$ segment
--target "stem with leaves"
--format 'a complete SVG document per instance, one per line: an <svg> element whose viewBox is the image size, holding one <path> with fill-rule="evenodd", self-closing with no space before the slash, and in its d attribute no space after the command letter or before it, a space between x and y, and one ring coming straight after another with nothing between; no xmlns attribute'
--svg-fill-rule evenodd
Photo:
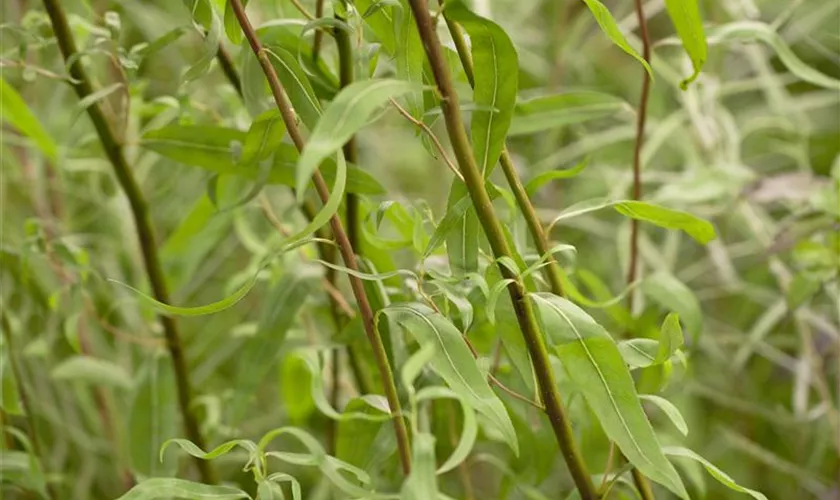
<svg viewBox="0 0 840 500"><path fill-rule="evenodd" d="M543 270L553 293L560 296L564 296L561 280L561 270L554 256L549 254L548 240L538 215L517 172L506 144L502 150L499 162L507 181L511 188L518 206L524 217L530 234L536 246L540 256L546 256L546 265ZM471 87L475 87L473 61L460 26L446 17L446 13L444 9L444 18L453 41L466 76Z"/></svg>
<svg viewBox="0 0 840 500"><path fill-rule="evenodd" d="M117 179L129 202L146 271L154 298L163 303L169 303L169 294L160 260L150 219L148 205L123 153L122 147L98 102L85 108L95 128L105 153L112 166ZM187 438L202 449L206 449L205 440L200 430L197 418L191 408L192 396L189 372L176 321L171 317L159 314L158 318L162 326L175 373L179 406ZM69 67L73 88L80 99L89 99L95 92L82 64L82 58L77 49L66 15L59 0L42 0L49 17L61 52ZM197 458L196 463L203 481L211 484L217 482L216 474L210 462Z"/></svg>
<svg viewBox="0 0 840 500"><path fill-rule="evenodd" d="M349 280L359 308L366 334L371 345L393 419L399 454L403 471L407 476L411 467L411 450L407 428L403 418L393 373L389 363L384 345L375 327L375 317L361 280L350 273ZM293 142L299 151L303 151L305 142L296 121L294 112L277 74L259 40L256 33L247 16L240 0L229 0L241 28L260 64L269 84L273 97ZM337 213L330 218L330 226L346 267L353 271L359 271L353 248ZM330 191L320 171L316 170L312 177L318 195L324 203L329 199Z"/></svg>
<svg viewBox="0 0 840 500"><path fill-rule="evenodd" d="M409 0L423 45L437 85L447 131L460 169L470 196L495 257L512 257L500 220L497 217L485 187L483 177L476 164L461 116L458 98L453 86L452 78L430 15L427 0ZM582 499L595 500L597 495L594 485L573 436L571 425L558 393L545 342L539 328L533 307L528 299L526 289L520 278L501 264L500 270L504 278L513 280L508 289L517 320L532 360L547 414L565 459Z"/></svg>
<svg viewBox="0 0 840 500"><path fill-rule="evenodd" d="M23 381L23 371L19 363L15 352L13 335L11 329L11 323L6 313L5 309L0 310L0 327L2 328L3 338L7 348L7 353L12 372L17 383L18 393L23 410L25 412L31 445L35 460L39 462L42 472L46 472L46 464L44 459L43 448L36 427L34 409ZM56 500L60 498L51 484L47 482L46 487L49 500ZM5 427L0 432L6 433Z"/></svg>

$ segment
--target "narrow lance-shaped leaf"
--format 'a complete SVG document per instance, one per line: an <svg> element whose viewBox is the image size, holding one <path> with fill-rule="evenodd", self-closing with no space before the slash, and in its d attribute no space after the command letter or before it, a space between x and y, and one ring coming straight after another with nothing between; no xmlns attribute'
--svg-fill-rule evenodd
<svg viewBox="0 0 840 500"><path fill-rule="evenodd" d="M411 303L390 306L381 312L399 324L416 339L421 346L429 344L435 345L435 354L430 363L431 368L444 380L451 389L486 418L504 437L511 449L518 454L518 444L513 426L504 406L496 394L491 390L487 381L457 328L443 316L424 305Z"/></svg>
<svg viewBox="0 0 840 500"><path fill-rule="evenodd" d="M243 37L242 30L236 17L230 0L225 1L224 22L225 33L232 43L238 45L242 41ZM241 0L242 5L243 7L247 6L248 0Z"/></svg>
<svg viewBox="0 0 840 500"><path fill-rule="evenodd" d="M689 498L677 472L663 455L657 438L643 410L632 379L615 343L610 334L584 311L564 298L549 294L538 293L529 295L536 307L541 324L572 382L578 387L609 438L616 443L628 460L649 478L661 484L682 498Z"/></svg>
<svg viewBox="0 0 840 500"><path fill-rule="evenodd" d="M450 217L453 224L446 238L446 248L450 267L453 274L464 274L477 271L478 267L479 243L481 231L477 213L471 203L464 184L457 179L453 179L448 201L447 213L444 218ZM463 214L459 217L455 215L463 208ZM464 203L462 207L458 205Z"/></svg>
<svg viewBox="0 0 840 500"><path fill-rule="evenodd" d="M653 72L650 66L628 42L622 33L615 19L606 7L599 0L584 0L584 1L602 30L614 44L641 63L653 80Z"/></svg>
<svg viewBox="0 0 840 500"><path fill-rule="evenodd" d="M657 406L671 421L684 436L688 434L689 430L684 418L678 408L672 403L666 399L655 395L639 395L640 400L647 401Z"/></svg>
<svg viewBox="0 0 840 500"><path fill-rule="evenodd" d="M700 243L705 244L717 237L714 227L710 222L683 211L672 209L648 202L629 200L621 200L611 201L597 198L579 202L567 208L552 220L550 227L564 220L600 210L608 207L612 207L621 214L630 218L647 222L664 228L681 230Z"/></svg>
<svg viewBox="0 0 840 500"><path fill-rule="evenodd" d="M141 500L174 499L200 500L204 499L223 500L247 499L251 498L246 492L232 486L208 485L181 479L171 478L151 478L139 483L116 500Z"/></svg>
<svg viewBox="0 0 840 500"><path fill-rule="evenodd" d="M178 460L160 462L159 451L162 444L179 433L177 411L177 397L175 393L175 376L171 361L162 353L154 353L147 362L139 377L139 381L134 392L128 416L128 451L132 469L148 477L175 475Z"/></svg>
<svg viewBox="0 0 840 500"><path fill-rule="evenodd" d="M689 84L697 78L707 58L707 43L697 0L665 0L667 11L681 41L692 62L694 73L680 83L680 87L685 90Z"/></svg>
<svg viewBox="0 0 840 500"><path fill-rule="evenodd" d="M201 56L187 69L181 78L182 85L194 81L207 73L217 53L221 39L222 26L212 6L208 0L182 0L191 12L196 25L196 29L203 39Z"/></svg>
<svg viewBox="0 0 840 500"><path fill-rule="evenodd" d="M2 111L0 119L9 123L24 135L30 138L33 142L50 161L55 162L57 158L57 147L54 141L31 111L17 91L1 77L0 79L0 107Z"/></svg>
<svg viewBox="0 0 840 500"><path fill-rule="evenodd" d="M254 159L262 157L267 152L274 152L274 159L266 183L271 184L280 184L293 187L295 183L295 168L300 155L293 145L286 143L276 143L281 126L272 118L258 126L254 124L248 133L232 128L198 125L171 125L146 132L140 142L141 146L171 160L187 165L201 168L219 175L233 175L257 181L261 174L261 166L254 163ZM348 192L360 194L383 194L384 188L371 174L357 167L347 165L346 188ZM337 164L333 159L328 159L320 165L320 170L327 182L335 183ZM242 157L237 165L234 151L242 146ZM268 111L265 116L273 116L274 111ZM261 135L251 135L256 131Z"/></svg>
<svg viewBox="0 0 840 500"><path fill-rule="evenodd" d="M463 422L461 436L452 453L442 465L437 468L436 474L440 475L453 469L463 462L471 452L475 443L478 432L478 425L476 416L474 410L460 397L448 388L432 386L421 389L417 394L417 401L440 399L447 398L457 400L460 404L462 410Z"/></svg>
<svg viewBox="0 0 840 500"><path fill-rule="evenodd" d="M485 176L489 176L499 159L513 115L518 87L518 56L510 39L502 28L496 24L471 12L460 0L446 2L445 15L462 26L469 33L474 70L474 86L473 101L480 107L472 114L471 127L471 139L477 164Z"/></svg>
<svg viewBox="0 0 840 500"><path fill-rule="evenodd" d="M682 346L684 342L681 326L679 320L679 315L675 313L670 313L664 321L660 330L660 334L659 345L656 357L654 361L655 364L661 363L670 358L674 352Z"/></svg>
<svg viewBox="0 0 840 500"><path fill-rule="evenodd" d="M670 457L680 457L689 458L703 465L710 475L723 485L735 491L747 494L757 500L768 500L765 495L757 491L741 486L733 479L710 462L690 449L682 447L664 447L663 452Z"/></svg>
<svg viewBox="0 0 840 500"><path fill-rule="evenodd" d="M296 180L296 188L298 192L298 200L302 201L306 186L320 163L342 147L357 131L367 124L372 114L391 98L410 92L420 91L422 86L410 82L383 79L356 82L344 88L329 105L315 127L310 138L301 154L297 167Z"/></svg>
<svg viewBox="0 0 840 500"><path fill-rule="evenodd" d="M132 387L132 379L122 366L116 364L106 360L85 356L74 356L63 361L52 370L51 374L54 379L106 385L124 389Z"/></svg>

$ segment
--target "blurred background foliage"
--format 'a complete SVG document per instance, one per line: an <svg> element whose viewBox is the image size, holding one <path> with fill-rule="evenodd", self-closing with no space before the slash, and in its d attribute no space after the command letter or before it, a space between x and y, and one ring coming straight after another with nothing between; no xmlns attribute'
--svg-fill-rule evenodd
<svg viewBox="0 0 840 500"><path fill-rule="evenodd" d="M659 0L644 2L654 45L654 71L643 163L644 199L711 219L720 237L703 248L682 234L646 227L640 240L643 275L666 270L690 288L702 311L702 331L687 336L688 364L675 372L664 393L683 413L691 430L684 442L744 485L761 490L771 499L839 499L840 393L840 92L804 81L801 66L840 81L840 3L832 0L738 0L701 2L711 46L703 74L684 92L677 84L692 71ZM39 1L8 0L0 4L2 77L21 94L58 149L53 162L6 123L2 134L2 270L3 324L11 331L35 411L36 427L47 450L45 470L64 479L66 498L114 498L123 491L128 469L146 475L191 474L172 448L158 464L157 449L166 438L180 436L172 375L152 310L111 279L146 289L131 216L83 108L72 91ZM207 304L228 295L254 275L269 242L283 240L264 212L270 206L288 230L303 223L286 186L266 185L258 198L235 210L216 210L208 196L209 172L167 159L140 145L143 132L171 123L217 125L247 130L252 119L219 67L185 85L182 71L205 54L204 43L181 2L164 0L64 0L79 47L87 51L90 69L149 204L175 305ZM581 175L546 185L533 198L546 224L574 203L602 196L626 197L632 180L631 159L642 68L605 38L582 1L549 0L473 0L473 9L503 26L519 51L521 100L571 90L597 91L612 98L533 133L514 134L508 142L523 179L588 161ZM268 429L290 422L325 440L329 420L317 411L308 388L310 373L291 348L331 340L333 333L326 296L311 285L297 316L286 322L271 317L295 273L320 273L312 248L284 254L243 300L218 314L180 319L203 429L214 443L240 436L257 437ZM364 198L367 212L386 199L400 202L404 213L390 210L378 234L407 244L364 250L390 254L394 267L417 269L421 262L413 238L426 238L445 208L451 175L413 125L391 109L358 135L362 166L388 193ZM476 498L555 498L571 484L546 424L521 407L514 412L523 452L517 459L502 444L480 440L470 460ZM623 290L630 224L615 213L595 212L554 225L551 240L576 246L575 258L561 260L590 294ZM256 394L236 395L243 344L261 328L287 328L287 342ZM606 462L607 443L579 404L572 407L576 428L594 471ZM4 426L25 428L5 342L2 377ZM248 9L256 24L276 19L304 19L289 0L255 1ZM695 499L736 497L687 463L683 471ZM635 331L655 334L666 309L644 298L636 306ZM633 46L639 46L632 1L605 1ZM223 176L218 179L218 206L236 204L254 183ZM4 491L15 499L28 466L7 456L1 465ZM292 470L311 499L330 494L317 469ZM626 311L620 305L590 312L615 335L623 328ZM234 453L216 460L226 480L244 480L241 456ZM476 325L474 342L481 353L492 352L494 326ZM389 279L392 300L413 296L419 283ZM655 409L650 414L665 445L679 434ZM662 374L642 372L639 392L658 388ZM441 489L459 497L458 472L441 477ZM368 455L392 476L395 460L385 452ZM243 419L234 419L232 400L253 397ZM326 36L322 56L335 75L336 50ZM511 216L508 223L523 246L528 245L523 222ZM359 55L374 53L373 37L357 38ZM726 37L726 26L749 24L755 32ZM435 408L435 428L451 420L443 403ZM445 269L445 253L438 252L425 267ZM376 74L393 72L392 63L380 55ZM462 72L457 85L468 105L471 94ZM101 364L71 365L79 355L99 359ZM21 450L16 433L9 431L4 444ZM446 134L433 118L428 120L440 138ZM225 42L239 65L240 48ZM339 409L353 392L348 386ZM315 2L301 0L311 13Z"/></svg>

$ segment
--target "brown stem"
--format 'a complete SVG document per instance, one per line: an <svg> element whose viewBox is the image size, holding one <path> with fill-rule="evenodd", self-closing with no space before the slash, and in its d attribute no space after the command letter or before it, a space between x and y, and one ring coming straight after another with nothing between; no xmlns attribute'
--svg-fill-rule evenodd
<svg viewBox="0 0 840 500"><path fill-rule="evenodd" d="M403 470L406 475L411 471L411 451L406 424L402 416L402 412L392 371L382 341L375 328L375 317L367 297L361 280L351 274L349 280L360 311L361 318L377 364L385 391L385 395L392 413L399 454ZM292 140L299 151L304 150L305 142L296 121L294 112L280 81L247 16L240 0L229 0L239 23L268 80L272 94ZM333 215L330 220L330 225L346 267L354 271L358 270L355 254L338 215ZM330 195L329 189L321 173L317 169L312 177L316 190L322 202L326 203Z"/></svg>
<svg viewBox="0 0 840 500"><path fill-rule="evenodd" d="M641 154L643 146L651 80L648 71L642 70L642 87L636 125L636 133L633 156L633 179L632 200L640 200L642 196L641 163ZM636 219L631 219L630 254L627 283L632 283L636 280L638 261L638 223ZM643 48L643 59L649 63L651 54L649 33L645 16L643 11L642 0L634 0L636 13L638 18ZM628 309L632 312L634 292L630 291L628 295Z"/></svg>
<svg viewBox="0 0 840 500"><path fill-rule="evenodd" d="M640 200L642 196L641 163L641 154L644 141L645 127L651 80L647 69L642 70L642 87L636 126L636 133L633 157L633 181L632 200ZM627 284L635 282L637 276L638 258L638 241L639 237L638 223L637 219L631 219L630 256L627 277ZM643 58L649 65L651 57L651 46L646 17L643 10L642 0L634 0L636 14L638 19L643 47ZM643 500L651 500L655 498L650 484L646 477L637 469L633 468L632 475L635 484ZM627 303L628 311L632 314L635 291L631 290L628 294Z"/></svg>
<svg viewBox="0 0 840 500"><path fill-rule="evenodd" d="M313 61L317 61L320 55L320 51L323 44L323 31L319 29L315 31L312 50L312 55ZM314 17L311 19L318 19L323 16L324 6L324 0L316 0L315 13Z"/></svg>
<svg viewBox="0 0 840 500"><path fill-rule="evenodd" d="M123 154L122 147L98 103L87 106L87 112L96 130L105 153L109 160L119 183L125 193L130 205L144 264L154 298L163 303L169 303L169 295L159 257L146 201ZM172 317L160 315L158 319L162 325L175 374L179 405L188 439L201 448L206 449L205 440L200 430L198 421L191 407L192 396L188 369L176 321ZM42 0L50 19L62 55L69 64L70 74L74 80L73 87L80 99L86 99L94 93L93 87L84 69L64 10L59 0ZM205 483L217 483L215 471L209 462L196 458L196 464Z"/></svg>
<svg viewBox="0 0 840 500"><path fill-rule="evenodd" d="M512 256L501 223L496 215L485 187L484 179L476 164L465 130L457 95L454 89L449 68L431 18L426 0L409 0L441 100L441 105L448 134L468 191L494 255L497 259ZM502 264L499 269L504 278L513 280L508 290L518 323L533 362L547 414L568 467L583 500L595 500L597 496L594 485L573 436L571 423L560 400L544 339L539 330L534 310L521 280Z"/></svg>

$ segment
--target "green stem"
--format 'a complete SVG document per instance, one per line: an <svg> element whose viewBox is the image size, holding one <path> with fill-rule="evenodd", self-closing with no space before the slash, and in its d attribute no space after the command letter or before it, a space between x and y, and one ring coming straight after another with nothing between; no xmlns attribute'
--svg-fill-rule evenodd
<svg viewBox="0 0 840 500"><path fill-rule="evenodd" d="M105 153L109 160L119 183L128 198L146 271L154 298L163 303L169 303L169 295L159 257L146 201L123 154L122 148L98 102L86 108L96 130ZM179 405L188 439L201 448L206 449L205 440L199 428L198 421L191 407L192 396L188 369L176 321L172 317L160 315L158 318L162 326L175 373ZM80 99L86 99L94 93L93 87L84 69L65 13L59 0L42 0L50 18L60 51L69 65L69 71L74 81L73 88ZM210 462L196 458L196 464L205 483L217 483L216 474Z"/></svg>
<svg viewBox="0 0 840 500"><path fill-rule="evenodd" d="M228 51L220 43L216 56L222 70L228 80L234 88L239 96L242 97L243 93L241 81L232 58Z"/></svg>
<svg viewBox="0 0 840 500"><path fill-rule="evenodd" d="M385 391L385 395L392 413L399 454L404 474L408 475L411 467L411 449L406 425L403 418L394 378L383 343L375 328L375 317L361 280L351 274L349 279L361 316L363 324L377 364ZM240 0L229 0L241 27L264 72L276 104L293 142L299 151L303 151L305 142L296 121L294 112L277 74L259 40L247 16ZM330 220L330 226L346 267L357 272L358 267L354 252L340 219L336 214ZM330 195L329 188L320 172L317 169L313 175L313 183L322 202L326 203Z"/></svg>
<svg viewBox="0 0 840 500"><path fill-rule="evenodd" d="M0 326L2 326L4 340L6 344L8 356L12 372L17 382L18 393L22 407L25 413L29 432L29 437L35 458L40 464L45 476L46 476L46 464L40 439L36 429L35 413L30 400L27 389L24 385L22 368L18 362L14 347L14 341L10 322L5 309L0 310ZM46 486L48 496L50 500L56 500L61 497L57 494L54 487L47 481ZM1 430L5 435L5 429Z"/></svg>
<svg viewBox="0 0 840 500"><path fill-rule="evenodd" d="M532 238L540 255L546 255L546 265L543 271L551 287L553 293L560 296L564 296L561 279L562 271L553 255L548 255L549 249L548 240L537 213L517 172L506 144L502 150L499 161L506 179L512 190L518 206L523 215ZM448 28L466 76L471 86L475 87L473 62L461 28L457 24L446 17L446 13L444 10L444 18Z"/></svg>
<svg viewBox="0 0 840 500"><path fill-rule="evenodd" d="M475 162L461 116L458 97L454 89L450 72L430 16L427 0L409 0L416 22L441 98L441 105L448 134L468 191L496 259L503 257L511 258L512 254L505 238L501 223L496 215L484 184L484 179ZM532 360L547 414L568 467L583 500L594 500L598 497L582 456L574 440L571 423L562 404L551 367L547 347L537 325L535 313L527 295L525 286L519 278L504 266L499 265L503 278L513 279L508 289L517 320Z"/></svg>

